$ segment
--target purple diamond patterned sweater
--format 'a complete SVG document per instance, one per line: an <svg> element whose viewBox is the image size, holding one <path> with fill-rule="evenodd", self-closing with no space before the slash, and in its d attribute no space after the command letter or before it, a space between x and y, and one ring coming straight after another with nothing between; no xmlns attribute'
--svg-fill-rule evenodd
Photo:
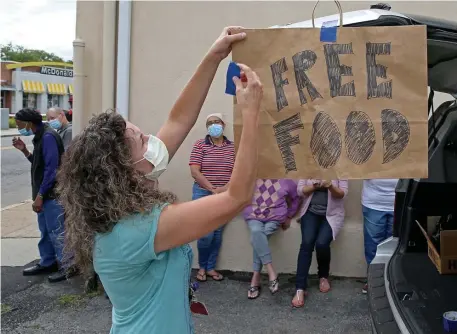
<svg viewBox="0 0 457 334"><path fill-rule="evenodd" d="M297 212L300 202L300 198L297 193L297 184L294 180L286 179L257 179L252 204L244 209L243 214L245 220L257 220L262 222L275 221L283 223L289 218L293 218Z"/></svg>

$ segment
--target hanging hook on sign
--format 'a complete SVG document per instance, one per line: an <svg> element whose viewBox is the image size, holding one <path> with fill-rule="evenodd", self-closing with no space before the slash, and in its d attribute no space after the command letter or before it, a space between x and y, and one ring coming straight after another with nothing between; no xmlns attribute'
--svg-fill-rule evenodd
<svg viewBox="0 0 457 334"><path fill-rule="evenodd" d="M338 0L334 0L334 1L338 8L340 17L339 22L341 28L343 25L343 14L341 5L339 1ZM314 29L315 27L315 11L317 7L318 3L319 5L320 0L318 0L315 4L312 13L312 25Z"/></svg>

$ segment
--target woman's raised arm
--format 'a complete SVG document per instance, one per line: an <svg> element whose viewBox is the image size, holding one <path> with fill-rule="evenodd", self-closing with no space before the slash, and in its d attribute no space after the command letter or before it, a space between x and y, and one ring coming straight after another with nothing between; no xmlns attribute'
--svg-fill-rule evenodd
<svg viewBox="0 0 457 334"><path fill-rule="evenodd" d="M157 135L167 147L169 156L170 161L181 145L196 122L220 62L230 54L232 44L245 38L245 34L242 27L226 27L222 33L212 46L183 90L172 108L166 121L157 134Z"/></svg>
<svg viewBox="0 0 457 334"><path fill-rule="evenodd" d="M252 198L256 176L258 123L260 104L263 93L262 86L257 75L249 68L244 65L239 64L243 72L242 74L243 82L239 78L234 78L237 89L237 103L242 113L243 121L243 128L238 151L230 183L227 191L222 193L209 196L190 202L168 205L160 215L154 246L156 253L193 241L205 235L231 220L247 205L249 205Z"/></svg>

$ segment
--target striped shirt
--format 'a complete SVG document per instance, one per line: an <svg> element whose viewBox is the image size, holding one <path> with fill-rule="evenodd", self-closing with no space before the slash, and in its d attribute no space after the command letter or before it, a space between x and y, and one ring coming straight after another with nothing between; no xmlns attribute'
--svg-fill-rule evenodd
<svg viewBox="0 0 457 334"><path fill-rule="evenodd" d="M224 135L223 145L219 146L213 144L211 138L208 134L204 139L201 139L196 142L193 147L190 158L189 165L199 165L201 169L201 172L214 187L221 187L226 185L230 180L234 164L235 156L235 150L233 142L229 141Z"/></svg>

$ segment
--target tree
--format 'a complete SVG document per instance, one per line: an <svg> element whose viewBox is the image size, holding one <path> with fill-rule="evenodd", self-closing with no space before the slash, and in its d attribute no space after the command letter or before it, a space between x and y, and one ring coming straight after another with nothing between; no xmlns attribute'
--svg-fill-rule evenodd
<svg viewBox="0 0 457 334"><path fill-rule="evenodd" d="M1 45L1 56L0 54L2 60L8 60L20 62L43 62L43 61L72 63L72 61L65 61L60 57L52 53L41 50L32 49L28 49L22 46L10 43L6 45Z"/></svg>

